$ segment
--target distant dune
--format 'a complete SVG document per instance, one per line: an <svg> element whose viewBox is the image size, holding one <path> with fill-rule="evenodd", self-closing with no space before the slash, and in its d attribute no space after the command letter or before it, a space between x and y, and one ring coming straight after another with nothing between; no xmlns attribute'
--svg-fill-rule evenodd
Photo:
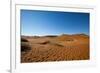
<svg viewBox="0 0 100 73"><path fill-rule="evenodd" d="M89 36L85 34L75 34L71 35L65 34L61 34L63 35L54 35L38 36L21 36L21 63L39 62L57 61L64 61L79 60L89 60L89 49L90 51L89 44Z"/></svg>

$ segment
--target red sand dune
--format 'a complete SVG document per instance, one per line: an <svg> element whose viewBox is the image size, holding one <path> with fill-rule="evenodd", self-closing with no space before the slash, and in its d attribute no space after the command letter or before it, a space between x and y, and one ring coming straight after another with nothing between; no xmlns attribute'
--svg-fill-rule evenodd
<svg viewBox="0 0 100 73"><path fill-rule="evenodd" d="M55 61L63 61L78 60L88 60L89 58L89 36L88 36L84 34L80 34L70 35L62 34L64 35L56 36L51 36L53 35L45 36L20 36L22 37L20 38L25 40L21 40L21 63L39 62Z"/></svg>

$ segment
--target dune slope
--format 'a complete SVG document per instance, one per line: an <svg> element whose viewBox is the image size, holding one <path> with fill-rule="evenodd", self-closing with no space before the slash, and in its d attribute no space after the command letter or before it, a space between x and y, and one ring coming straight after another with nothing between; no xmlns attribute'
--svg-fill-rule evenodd
<svg viewBox="0 0 100 73"><path fill-rule="evenodd" d="M57 61L63 61L78 60L89 60L89 36L82 34L69 35L63 34L64 35L56 36L51 36L53 35L47 36L40 36L42 37L38 36L21 36L21 39L24 39L22 40L21 41L21 63L39 62Z"/></svg>

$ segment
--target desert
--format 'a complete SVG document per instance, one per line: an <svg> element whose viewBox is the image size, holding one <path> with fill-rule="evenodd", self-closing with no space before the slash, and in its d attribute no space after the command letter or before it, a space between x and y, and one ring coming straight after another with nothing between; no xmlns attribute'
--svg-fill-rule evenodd
<svg viewBox="0 0 100 73"><path fill-rule="evenodd" d="M89 52L90 48L89 47L89 35L83 34L61 34L59 35L53 35L37 36L29 36L21 35L21 63L25 63L38 62L45 62L60 61L66 61L81 60L89 60L90 57Z"/></svg>

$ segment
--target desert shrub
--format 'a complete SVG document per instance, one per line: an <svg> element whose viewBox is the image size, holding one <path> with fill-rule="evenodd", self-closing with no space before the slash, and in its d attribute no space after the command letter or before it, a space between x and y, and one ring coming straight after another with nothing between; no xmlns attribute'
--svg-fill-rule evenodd
<svg viewBox="0 0 100 73"><path fill-rule="evenodd" d="M21 38L21 42L28 42L28 40L24 38Z"/></svg>
<svg viewBox="0 0 100 73"><path fill-rule="evenodd" d="M23 42L21 44L21 52L26 52L30 50L31 50L31 45L30 47L29 43Z"/></svg>

